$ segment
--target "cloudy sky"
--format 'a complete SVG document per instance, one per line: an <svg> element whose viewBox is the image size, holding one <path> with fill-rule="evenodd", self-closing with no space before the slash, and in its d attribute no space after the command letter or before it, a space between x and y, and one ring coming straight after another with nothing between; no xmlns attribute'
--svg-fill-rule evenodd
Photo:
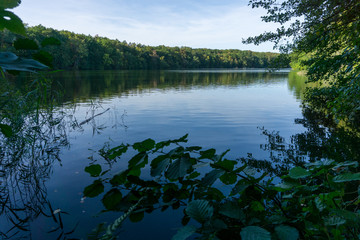
<svg viewBox="0 0 360 240"><path fill-rule="evenodd" d="M274 30L276 25L262 22L260 17L266 13L261 9L253 9L247 5L248 0L101 0L22 0L22 4L13 11L26 23L32 26L40 24L60 30L67 30L79 33L102 36L123 41L132 42L155 46L159 45L174 46L187 46L195 48L230 49L261 51L274 51L270 42L259 46L241 44L241 40L249 36L253 36L269 30Z"/></svg>

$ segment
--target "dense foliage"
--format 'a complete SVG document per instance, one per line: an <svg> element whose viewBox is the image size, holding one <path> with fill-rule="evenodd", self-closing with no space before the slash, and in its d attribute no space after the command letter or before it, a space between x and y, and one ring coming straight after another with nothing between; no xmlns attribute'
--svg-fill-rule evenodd
<svg viewBox="0 0 360 240"><path fill-rule="evenodd" d="M128 43L126 41L112 40L104 37L83 35L67 31L59 31L39 25L34 27L29 27L26 29L28 37L40 43L46 38L54 38L60 40L60 46L44 46L42 54L49 52L53 59L53 67L59 69L173 69L196 68L264 68L269 67L271 63L279 55L275 53L262 53L249 51L231 50L195 49L187 47L171 47L161 46L153 47L140 44ZM16 36L9 32L4 31L0 33L0 50L14 50L13 43Z"/></svg>
<svg viewBox="0 0 360 240"><path fill-rule="evenodd" d="M250 4L253 8L257 7L261 7L267 10L268 15L263 17L264 22L273 22L282 24L282 27L278 28L276 32L267 32L256 37L247 38L246 42L257 44L266 41L273 41L279 49L284 52L288 52L292 51L300 57L300 61L303 68L307 69L307 75L310 81L317 81L323 84L321 87L310 90L308 94L307 101L314 106L330 113L339 119L349 120L357 125L360 123L360 99L359 95L360 87L360 58L360 39L359 35L360 31L360 2L356 0L348 0L344 1L332 0L321 0L317 1L307 0L288 0L284 1L268 0L250 0Z"/></svg>

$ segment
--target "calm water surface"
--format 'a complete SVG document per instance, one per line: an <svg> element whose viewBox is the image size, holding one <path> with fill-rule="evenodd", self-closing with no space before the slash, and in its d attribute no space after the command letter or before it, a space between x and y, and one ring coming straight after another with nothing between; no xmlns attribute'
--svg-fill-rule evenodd
<svg viewBox="0 0 360 240"><path fill-rule="evenodd" d="M60 158L62 162L54 162L51 168L51 178L45 180L46 193L53 210L58 209L70 215L62 214L64 227L68 232L77 225L72 237L86 239L86 235L101 222L112 222L120 214L108 213L99 214L103 208L99 197L82 199L82 190L94 180L83 170L92 160L105 166L105 162L95 153L107 143L111 146L116 146L122 143L133 143L150 137L157 141L179 138L188 133L189 137L188 145L197 145L207 148L215 148L219 151L231 150L227 156L234 159L252 153L255 158L269 158L268 153L260 149L260 145L266 143L266 139L259 128L264 128L270 131L278 131L286 138L303 131L303 127L294 123L294 119L301 118L300 97L304 79L297 79L296 75L285 70L273 73L269 73L262 70L192 70L190 71L113 71L59 72L53 78L59 81L65 90L65 105L62 110L73 116L68 120L81 122L99 113L103 113L92 120L75 128L68 127L67 138L70 143L69 147L61 149ZM176 213L182 214L182 209L176 211L168 210L164 212L156 211L151 214L145 214L145 218L139 223L125 222L121 231L120 239L144 239L144 236L149 236L153 239L170 239L181 225L181 217L177 217ZM51 217L40 216L31 221L31 238L36 239L56 239L58 232L46 233L56 229L56 225ZM127 161L119 162L111 168L115 173L127 166ZM0 224L0 230L8 229L11 223Z"/></svg>

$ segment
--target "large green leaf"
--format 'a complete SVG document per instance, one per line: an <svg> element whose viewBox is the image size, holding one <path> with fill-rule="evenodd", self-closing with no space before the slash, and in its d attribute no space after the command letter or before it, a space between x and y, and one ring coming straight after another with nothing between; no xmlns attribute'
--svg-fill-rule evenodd
<svg viewBox="0 0 360 240"><path fill-rule="evenodd" d="M47 37L49 38L45 38L41 43L41 46L44 47L51 45L55 45L57 46L61 45L60 39L59 41L57 38L51 37Z"/></svg>
<svg viewBox="0 0 360 240"><path fill-rule="evenodd" d="M190 158L188 157L182 157L172 162L174 163L171 163L167 171L166 172L166 177L173 180L177 179L181 177L184 177L189 169L192 167L192 162Z"/></svg>
<svg viewBox="0 0 360 240"><path fill-rule="evenodd" d="M186 225L188 226L185 226L178 230L178 231L172 238L172 240L185 240L196 232L196 227L190 225Z"/></svg>
<svg viewBox="0 0 360 240"><path fill-rule="evenodd" d="M130 169L134 167L138 167L141 168L145 166L148 162L148 155L144 152L140 152L131 159L129 161L128 168Z"/></svg>
<svg viewBox="0 0 360 240"><path fill-rule="evenodd" d="M24 25L21 19L13 13L9 11L3 10L0 9L0 31L6 29L7 29L12 32L18 34L25 36L26 34L25 26Z"/></svg>
<svg viewBox="0 0 360 240"><path fill-rule="evenodd" d="M21 2L21 0L1 0L0 3L0 9L11 9L17 7Z"/></svg>
<svg viewBox="0 0 360 240"><path fill-rule="evenodd" d="M141 142L134 143L133 146L134 149L140 152L148 151L154 148L155 146L155 142L154 140L149 138L150 139L147 139Z"/></svg>
<svg viewBox="0 0 360 240"><path fill-rule="evenodd" d="M295 167L290 170L289 175L291 178L296 179L305 178L311 175L311 173L305 169L301 167Z"/></svg>
<svg viewBox="0 0 360 240"><path fill-rule="evenodd" d="M37 52L32 55L34 59L44 64L49 67L52 67L53 57L49 52L42 50L41 50Z"/></svg>
<svg viewBox="0 0 360 240"><path fill-rule="evenodd" d="M41 63L35 60L31 59L26 59L17 57L16 55L10 52L0 52L0 67L5 70L25 71L34 72L34 69L43 69L48 68L48 67Z"/></svg>
<svg viewBox="0 0 360 240"><path fill-rule="evenodd" d="M9 137L13 136L13 132L11 127L7 125L3 124L0 124L0 130L5 136L5 137L9 138Z"/></svg>
<svg viewBox="0 0 360 240"><path fill-rule="evenodd" d="M232 172L227 173L223 174L220 178L221 182L222 182L227 185L231 185L235 183L237 179L237 177L236 173Z"/></svg>
<svg viewBox="0 0 360 240"><path fill-rule="evenodd" d="M99 180L95 180L93 183L85 188L83 194L87 197L95 197L102 193L104 191L104 187L103 183Z"/></svg>
<svg viewBox="0 0 360 240"><path fill-rule="evenodd" d="M296 228L284 225L280 225L280 226L275 227L275 231L279 239L280 240L295 240L299 239L299 233L297 229Z"/></svg>
<svg viewBox="0 0 360 240"><path fill-rule="evenodd" d="M153 176L153 177L161 175L163 171L167 168L170 162L170 160L167 155L161 155L152 160L151 165L151 176Z"/></svg>
<svg viewBox="0 0 360 240"><path fill-rule="evenodd" d="M226 172L224 170L216 169L215 169L205 175L203 179L201 179L201 185L206 186L211 186L218 178Z"/></svg>
<svg viewBox="0 0 360 240"><path fill-rule="evenodd" d="M355 181L359 181L360 179L360 173L348 173L340 175L339 175L333 178L332 180L335 182L344 182Z"/></svg>
<svg viewBox="0 0 360 240"><path fill-rule="evenodd" d="M245 220L245 215L243 210L241 206L235 202L227 202L221 206L219 212L221 214L234 219L242 221Z"/></svg>
<svg viewBox="0 0 360 240"><path fill-rule="evenodd" d="M95 164L85 167L85 172L87 172L93 177L98 177L102 171L102 169L100 165L98 164Z"/></svg>
<svg viewBox="0 0 360 240"><path fill-rule="evenodd" d="M13 44L15 49L18 50L38 50L39 48L39 47L35 41L31 39L23 38L18 38Z"/></svg>
<svg viewBox="0 0 360 240"><path fill-rule="evenodd" d="M196 200L191 202L190 202L187 207L186 210L187 215L201 223L203 223L211 218L213 214L214 209L213 208L208 201L204 200Z"/></svg>
<svg viewBox="0 0 360 240"><path fill-rule="evenodd" d="M271 236L269 232L266 230L260 227L256 226L247 226L249 227L242 228L241 233L240 231L241 239L244 240L271 240Z"/></svg>
<svg viewBox="0 0 360 240"><path fill-rule="evenodd" d="M122 196L121 192L117 189L113 189L111 190L105 194L103 198L102 197L102 202L106 209L108 210L112 210L116 209L117 205L121 202L122 198Z"/></svg>

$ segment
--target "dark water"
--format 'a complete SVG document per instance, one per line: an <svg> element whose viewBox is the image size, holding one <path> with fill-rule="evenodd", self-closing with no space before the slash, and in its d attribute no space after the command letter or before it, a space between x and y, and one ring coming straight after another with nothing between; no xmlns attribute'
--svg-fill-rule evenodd
<svg viewBox="0 0 360 240"><path fill-rule="evenodd" d="M46 199L42 212L33 215L31 208L26 208L27 224L21 225L31 232L16 228L7 231L14 226L15 216L11 221L5 213L0 218L0 231L8 236L19 231L13 238L20 236L35 239L55 239L62 233L69 237L86 239L89 232L102 222L112 222L120 214L108 213L100 213L103 208L100 197L83 199L82 190L94 180L83 170L92 161L106 165L97 152L106 143L113 147L123 143L133 143L150 137L158 141L178 138L189 133L189 145L199 145L205 148L214 148L220 151L231 149L227 157L235 159L250 153L256 158L269 159L269 153L259 147L267 142L259 127L272 131L278 131L285 139L305 131L301 124L296 124L294 120L302 117L302 113L300 100L304 86L304 79L286 70L272 73L259 70L194 70L190 71L115 71L61 72L52 76L65 88L65 100L64 107L58 110L67 115L65 124L67 145L60 148L59 159L48 165L46 178L39 174L36 181L42 183L41 193L34 191L26 196L32 199L27 205ZM164 212L156 211L151 214L145 214L145 218L139 223L125 222L121 231L120 239L143 239L151 236L151 239L170 239L181 225L181 209L176 211L168 210ZM126 168L127 162L120 162L111 167L113 172ZM51 212L61 209L61 224L58 212L53 219ZM100 114L84 124L79 123ZM16 198L21 198L22 194L17 193ZM76 226L75 232L71 230Z"/></svg>

